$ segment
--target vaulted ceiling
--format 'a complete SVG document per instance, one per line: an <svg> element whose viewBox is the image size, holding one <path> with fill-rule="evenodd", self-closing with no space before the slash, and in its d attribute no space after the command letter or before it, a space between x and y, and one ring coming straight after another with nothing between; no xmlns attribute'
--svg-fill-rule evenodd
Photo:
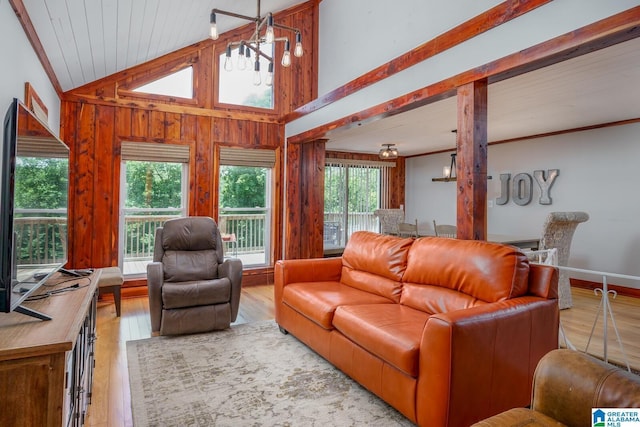
<svg viewBox="0 0 640 427"><path fill-rule="evenodd" d="M257 16L257 6L260 5L262 16L268 12L276 12L304 2L300 0L263 0L259 1L243 0L82 0L22 0L25 8L63 91L67 91L206 39L209 35L209 18L211 9L216 8L252 17ZM248 23L244 20L227 16L220 16L216 22L221 33Z"/></svg>
<svg viewBox="0 0 640 427"><path fill-rule="evenodd" d="M63 92L72 89L206 39L209 33L209 13L213 7L255 17L259 3L262 14L279 11L303 2L299 0L264 0L260 2L225 0L10 0L15 3L22 2ZM592 53L493 84L489 88L489 142L640 118L640 39L634 39ZM456 102L454 97L395 116L348 128L338 129L329 133L328 149L375 153L384 143L396 143L402 155L415 155L456 147L450 131L456 127ZM218 20L219 31L224 32L248 22L240 19L222 16Z"/></svg>

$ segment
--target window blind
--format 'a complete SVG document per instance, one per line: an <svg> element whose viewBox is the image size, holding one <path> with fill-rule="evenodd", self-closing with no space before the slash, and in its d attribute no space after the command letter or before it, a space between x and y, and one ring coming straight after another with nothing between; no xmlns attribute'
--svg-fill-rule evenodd
<svg viewBox="0 0 640 427"><path fill-rule="evenodd" d="M121 152L122 160L165 162L182 163L188 163L190 159L190 149L189 145L184 145L160 143L136 142L122 141Z"/></svg>
<svg viewBox="0 0 640 427"><path fill-rule="evenodd" d="M353 232L360 230L378 231L378 220L372 215L375 209L388 207L390 199L389 188L389 183L391 167L395 167L395 163L359 160L325 159L325 186L324 199L325 203L324 222L324 249L331 249L343 247Z"/></svg>
<svg viewBox="0 0 640 427"><path fill-rule="evenodd" d="M220 147L220 164L230 166L245 166L269 168L274 168L276 159L274 150L242 148Z"/></svg>
<svg viewBox="0 0 640 427"><path fill-rule="evenodd" d="M66 158L69 156L69 151L64 144L61 144L57 139L49 138L19 136L19 142L16 147L17 153L18 156L27 157L43 157Z"/></svg>

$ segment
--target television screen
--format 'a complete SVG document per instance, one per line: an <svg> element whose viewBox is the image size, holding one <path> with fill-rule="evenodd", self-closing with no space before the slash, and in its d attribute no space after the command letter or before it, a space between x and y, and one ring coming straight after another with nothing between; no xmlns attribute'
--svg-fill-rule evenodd
<svg viewBox="0 0 640 427"><path fill-rule="evenodd" d="M2 157L3 163L1 192L2 208L0 214L0 250L2 271L0 275L0 292L4 292L0 304L2 311L30 311L21 304L53 273L67 262L67 221L69 174L69 149L48 128L18 101L14 101L6 116Z"/></svg>

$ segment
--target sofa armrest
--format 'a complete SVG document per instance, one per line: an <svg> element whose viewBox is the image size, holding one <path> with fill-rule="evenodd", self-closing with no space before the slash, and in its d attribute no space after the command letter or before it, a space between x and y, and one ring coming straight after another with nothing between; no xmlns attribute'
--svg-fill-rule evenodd
<svg viewBox="0 0 640 427"><path fill-rule="evenodd" d="M218 276L222 278L224 277L229 278L231 285L230 307L231 309L231 322L235 322L237 318L241 293L241 289L243 269L243 265L241 260L236 258L225 259L225 261L218 265Z"/></svg>
<svg viewBox="0 0 640 427"><path fill-rule="evenodd" d="M542 413L567 425L591 425L591 408L621 408L640 407L640 377L616 367L605 363L581 352L565 349L559 349L551 352L542 358L536 370L534 379L532 409Z"/></svg>
<svg viewBox="0 0 640 427"><path fill-rule="evenodd" d="M468 425L513 407L526 406L530 403L533 374L536 366L541 357L558 346L559 311L557 301L530 296L526 296L451 312L432 315L426 323L421 342L417 399L421 403L417 410L418 424L448 425ZM472 419L465 414L475 414Z"/></svg>
<svg viewBox="0 0 640 427"><path fill-rule="evenodd" d="M282 288L291 283L326 281L339 281L341 276L342 268L342 257L335 257L333 258L297 259L293 260L280 260L276 262L274 273L275 289Z"/></svg>
<svg viewBox="0 0 640 427"><path fill-rule="evenodd" d="M341 276L342 268L342 257L334 257L332 258L298 259L288 260L280 260L276 262L274 272L274 295L277 315L277 306L282 303L282 295L284 287L291 283L326 281L339 281Z"/></svg>
<svg viewBox="0 0 640 427"><path fill-rule="evenodd" d="M152 332L158 332L160 328L162 309L163 304L162 300L163 270L161 262L152 262L147 265L147 282L149 301L149 307L151 323Z"/></svg>

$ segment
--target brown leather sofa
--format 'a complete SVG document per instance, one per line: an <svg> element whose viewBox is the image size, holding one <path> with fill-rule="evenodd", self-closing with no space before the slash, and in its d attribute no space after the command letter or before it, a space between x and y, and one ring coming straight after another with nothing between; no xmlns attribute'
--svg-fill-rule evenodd
<svg viewBox="0 0 640 427"><path fill-rule="evenodd" d="M560 426L579 427L595 425L592 419L592 409L611 408L640 408L640 377L580 352L566 349L558 349L549 353L542 358L535 372L531 408L514 408L473 425L476 427L498 427L531 425L540 426ZM635 412L635 418L640 417L640 410Z"/></svg>
<svg viewBox="0 0 640 427"><path fill-rule="evenodd" d="M186 217L167 220L164 225L156 230L153 262L147 265L147 277L151 323L152 331L165 335L196 333L229 328L231 322L235 321L238 313L242 278L242 262L238 259L224 259L221 236L214 220L208 217Z"/></svg>
<svg viewBox="0 0 640 427"><path fill-rule="evenodd" d="M275 268L275 292L276 320L283 331L291 333L337 367L421 426L467 426L513 407L525 406L529 403L533 374L540 357L557 347L559 316L557 297L558 272L555 267L529 264L525 255L515 247L485 242L434 237L402 238L367 232L356 232L351 237L341 258L290 260L279 261Z"/></svg>

